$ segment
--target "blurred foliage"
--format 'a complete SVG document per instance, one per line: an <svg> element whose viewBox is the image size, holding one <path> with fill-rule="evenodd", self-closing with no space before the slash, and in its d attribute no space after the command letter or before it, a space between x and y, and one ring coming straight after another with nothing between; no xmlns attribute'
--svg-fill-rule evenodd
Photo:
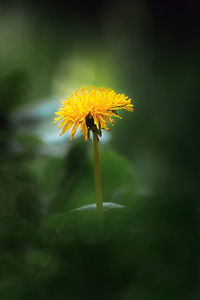
<svg viewBox="0 0 200 300"><path fill-rule="evenodd" d="M196 132L198 116L198 85L199 69L197 64L196 41L187 18L174 16L174 7L165 7L166 15L162 16L163 8L155 1L115 2L88 1L69 3L67 7L52 1L46 6L43 2L36 4L32 1L10 1L0 4L0 37L2 44L0 51L0 248L0 298L4 300L41 299L57 299L176 300L192 299L198 292L197 281L198 265L198 227L199 217L197 213L199 195L198 180L197 137ZM104 134L100 144L100 152L105 212L105 236L99 235L95 205L92 142L85 143L83 137L78 136L72 143L68 143L68 136L60 137L56 128L52 126L53 116L59 105L59 98L63 98L76 88L85 84L111 87L133 98L136 111L132 114L122 113L123 120L117 121L111 133ZM189 5L188 11L194 13ZM183 35L184 28L189 28Z"/></svg>

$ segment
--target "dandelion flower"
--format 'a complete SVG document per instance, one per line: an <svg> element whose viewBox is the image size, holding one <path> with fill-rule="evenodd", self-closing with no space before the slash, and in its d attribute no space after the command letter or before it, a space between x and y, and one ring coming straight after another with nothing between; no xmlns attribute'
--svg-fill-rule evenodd
<svg viewBox="0 0 200 300"><path fill-rule="evenodd" d="M117 110L123 109L129 111L133 111L133 104L131 104L131 100L123 94L118 94L113 90L102 87L100 88L83 87L75 91L69 98L68 96L65 100L61 100L63 106L55 114L59 116L55 118L54 124L60 120L59 130L61 127L61 135L67 132L71 129L71 141L76 133L76 132L79 127L82 132L87 142L89 137L90 131L97 133L97 140L101 133L101 129L109 130L108 125L109 124L113 125L115 121L113 118L122 118L117 115Z"/></svg>
<svg viewBox="0 0 200 300"><path fill-rule="evenodd" d="M71 140L73 139L78 128L80 128L87 142L91 130L93 134L94 163L94 170L97 201L97 208L100 232L103 232L104 215L103 198L101 180L98 143L101 135L101 129L109 130L108 124L114 125L114 117L121 118L117 113L118 110L123 109L129 111L133 111L133 104L131 104L131 100L123 94L117 94L113 89L100 88L82 87L76 91L69 97L62 101L62 107L55 114L59 117L56 117L54 123L61 121L59 127L61 130L61 135L67 132L71 129Z"/></svg>

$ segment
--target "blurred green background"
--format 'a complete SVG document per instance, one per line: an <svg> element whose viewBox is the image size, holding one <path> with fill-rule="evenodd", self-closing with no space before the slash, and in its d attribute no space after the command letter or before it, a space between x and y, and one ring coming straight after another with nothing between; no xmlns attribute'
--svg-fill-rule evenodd
<svg viewBox="0 0 200 300"><path fill-rule="evenodd" d="M153 0L113 1L42 1L0 1L0 296L0 300L43 299L76 299L157 300L200 299L199 219L198 154L198 134L197 130L199 107L198 91L199 85L199 30L198 3L194 1L169 1L165 2ZM103 133L100 145L100 152L104 200L107 204L105 214L105 237L99 237L96 221L96 212L90 204L95 203L92 145L79 134L70 144L69 135L59 136L57 126L52 125L54 114L60 106L59 99L67 97L75 90L84 85L112 87L117 92L127 94L135 103L135 113L121 112L123 119L117 120L112 132Z"/></svg>

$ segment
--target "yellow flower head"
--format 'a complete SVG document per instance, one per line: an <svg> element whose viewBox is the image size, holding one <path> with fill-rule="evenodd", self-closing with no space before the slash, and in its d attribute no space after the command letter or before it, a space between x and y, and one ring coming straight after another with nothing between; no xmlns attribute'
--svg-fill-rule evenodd
<svg viewBox="0 0 200 300"><path fill-rule="evenodd" d="M72 128L71 135L71 140L72 140L79 126L82 131L86 141L87 141L89 136L90 130L97 132L100 137L101 135L101 129L110 130L107 126L108 122L113 125L114 122L113 117L122 118L117 115L117 110L124 109L130 111L134 111L133 106L130 99L123 94L116 94L112 89L100 88L82 87L75 92L69 97L64 100L61 100L63 106L55 114L59 116L55 120L54 125L57 121L61 120L59 128L62 128L61 135L68 131Z"/></svg>

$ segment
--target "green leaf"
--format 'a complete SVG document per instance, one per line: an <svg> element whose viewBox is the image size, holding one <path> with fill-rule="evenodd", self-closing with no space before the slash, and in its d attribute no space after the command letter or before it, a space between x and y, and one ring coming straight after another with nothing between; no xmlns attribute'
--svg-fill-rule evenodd
<svg viewBox="0 0 200 300"><path fill-rule="evenodd" d="M115 191L117 189L130 183L131 183L132 179L132 166L130 162L125 158L119 155L113 151L104 150L100 150L100 161L102 176L102 183L104 199L106 201L110 201L112 195Z"/></svg>
<svg viewBox="0 0 200 300"><path fill-rule="evenodd" d="M96 215L97 210L96 209L96 203L92 203L94 204L85 205L69 211L70 212L65 213L48 216L44 221L45 226L48 228L56 230L62 230L63 228L66 224L70 224L75 221L79 221L79 217L83 216L84 214L90 217L88 214L93 213ZM108 211L118 209L116 210L127 208L123 205L122 205L110 202L105 202L104 204L103 202L104 211Z"/></svg>
<svg viewBox="0 0 200 300"><path fill-rule="evenodd" d="M62 160L59 158L46 155L43 155L36 157L34 161L31 161L31 163L27 163L26 166L27 170L31 173L42 192L43 192L49 196L49 197L53 197L57 190L61 177L61 172L60 172L62 164Z"/></svg>
<svg viewBox="0 0 200 300"><path fill-rule="evenodd" d="M0 216L3 216L12 214L16 213L16 197L24 188L21 182L16 179L8 172L4 172L0 170Z"/></svg>
<svg viewBox="0 0 200 300"><path fill-rule="evenodd" d="M118 204L110 202L104 202L103 205L104 210L107 211L111 209L121 209L126 207L123 205ZM93 204L85 205L78 208L72 210L71 212L78 212L91 211L96 210L96 203Z"/></svg>
<svg viewBox="0 0 200 300"><path fill-rule="evenodd" d="M100 149L100 162L102 182L103 198L104 202L110 202L112 198L113 193L121 187L126 186L132 182L132 167L131 163L121 156L117 154L113 151L108 150ZM94 168L93 161L93 157L87 166L87 170L85 165L79 169L79 174L81 174L71 186L60 195L55 201L60 202L62 197L64 209L73 209L75 204L77 206L81 206L92 203L96 197L95 191ZM72 180L72 175L68 180Z"/></svg>
<svg viewBox="0 0 200 300"><path fill-rule="evenodd" d="M28 253L26 258L29 263L34 264L39 266L44 267L48 266L51 261L52 261L53 257L52 255L45 251L41 250L37 250Z"/></svg>

